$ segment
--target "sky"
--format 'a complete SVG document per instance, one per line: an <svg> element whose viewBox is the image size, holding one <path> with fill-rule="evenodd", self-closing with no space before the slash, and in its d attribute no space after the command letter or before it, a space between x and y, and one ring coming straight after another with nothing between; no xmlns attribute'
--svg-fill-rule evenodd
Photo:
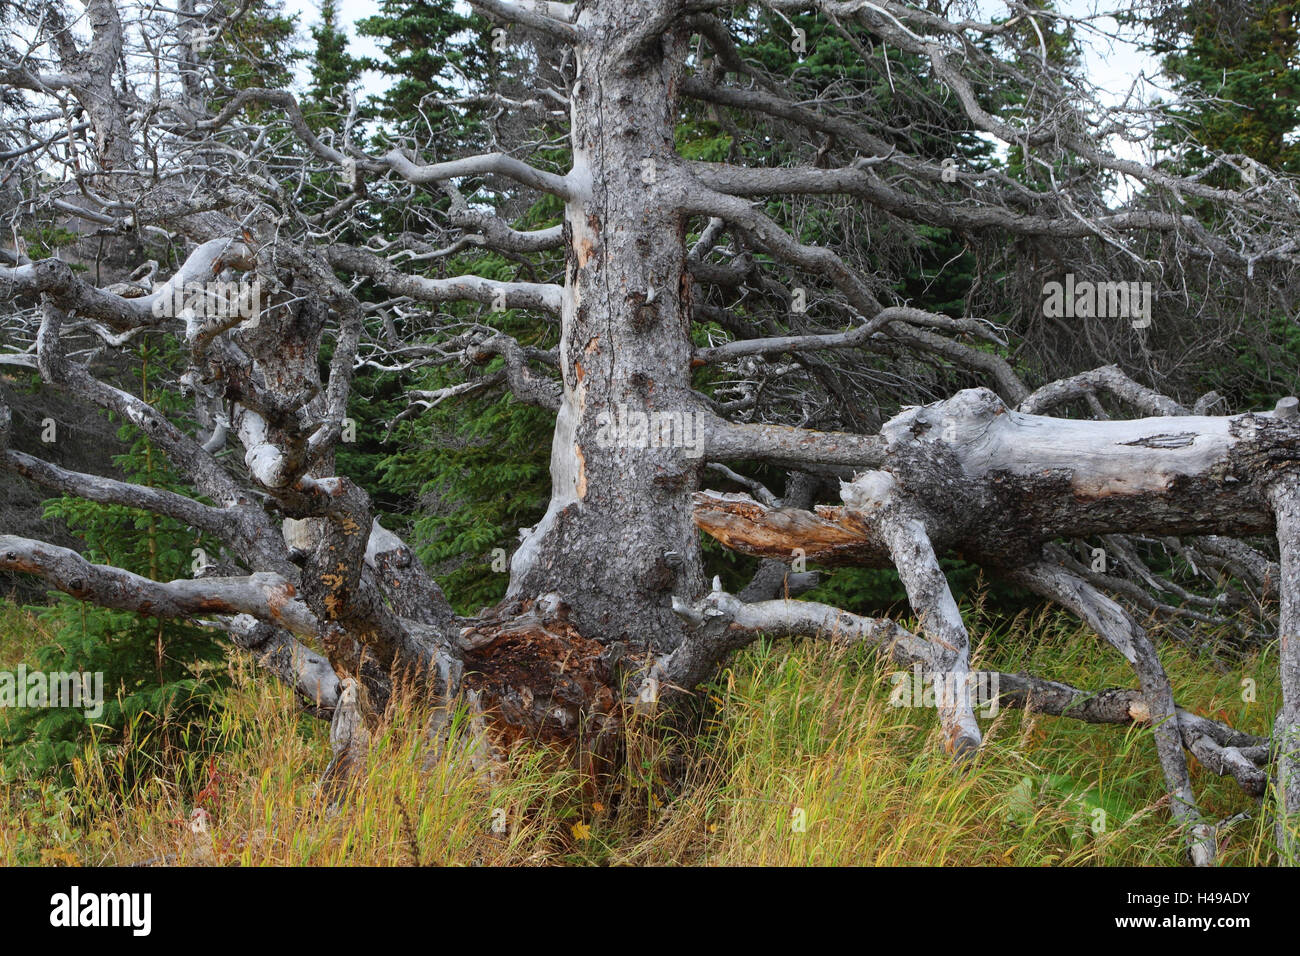
<svg viewBox="0 0 1300 956"><path fill-rule="evenodd" d="M1133 41L1135 35L1130 30L1127 35L1128 42L1113 42L1099 36L1084 37L1083 51L1085 68L1092 82L1110 94L1117 101L1128 95L1130 88L1141 74L1147 79L1161 82L1159 64L1156 59L1141 51ZM1061 12L1073 16L1084 16L1115 9L1113 3L1100 4L1095 0L1064 0L1059 5ZM1098 26L1108 32L1121 32L1118 24L1111 16L1098 20ZM1158 90L1149 83L1141 83L1139 96L1144 101L1149 101Z"/></svg>
<svg viewBox="0 0 1300 956"><path fill-rule="evenodd" d="M378 3L373 0L337 0L338 18L340 24L346 27L349 37L349 53L357 57L369 56L381 58L381 50L374 38L358 36L354 25L356 21L378 13ZM319 0L284 0L286 13L299 15L300 28L310 45L310 27L320 25ZM377 74L369 73L363 77L362 92L367 94L381 91L384 85L382 80ZM299 79L305 85L306 66L299 66Z"/></svg>

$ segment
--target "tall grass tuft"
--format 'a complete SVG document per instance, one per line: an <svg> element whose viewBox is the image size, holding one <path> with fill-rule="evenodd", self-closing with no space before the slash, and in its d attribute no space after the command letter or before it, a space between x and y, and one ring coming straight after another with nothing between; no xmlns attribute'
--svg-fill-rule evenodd
<svg viewBox="0 0 1300 956"><path fill-rule="evenodd" d="M987 740L976 761L957 770L943 749L933 709L892 706L890 667L871 655L825 642L763 642L742 653L704 690L690 719L632 721L625 731L623 767L595 784L578 773L567 755L523 744L496 764L477 759L471 723L462 712L451 715L451 744L431 753L428 708L404 696L376 732L367 764L349 796L331 804L317 783L329 759L328 726L300 713L291 694L237 663L209 734L222 742L212 759L179 754L130 784L114 765L130 735L117 746L89 746L73 765L74 787L23 779L0 785L0 863L238 865L1175 865L1183 863L1181 837L1172 829L1150 730L1086 724L1007 709L982 722ZM1133 686L1127 664L1084 628L1059 613L1024 615L991 631L977 601L970 613L976 668L1030 671L1085 687ZM1254 733L1267 733L1278 704L1274 656L1266 653L1224 670L1179 644L1165 643L1160 649L1180 703ZM1239 820L1219 834L1225 864L1274 864L1268 810L1193 762L1193 781L1207 817ZM13 611L2 611L0 654L27 625ZM1253 701L1242 691L1244 677L1257 682Z"/></svg>

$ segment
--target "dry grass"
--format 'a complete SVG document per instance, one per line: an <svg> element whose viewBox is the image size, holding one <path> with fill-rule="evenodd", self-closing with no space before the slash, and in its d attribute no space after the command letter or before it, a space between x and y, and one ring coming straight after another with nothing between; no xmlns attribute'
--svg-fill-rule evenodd
<svg viewBox="0 0 1300 956"><path fill-rule="evenodd" d="M457 745L430 762L425 729L430 714L405 701L377 735L364 778L347 801L332 807L318 793L317 781L329 757L326 725L301 715L289 694L239 669L215 730L224 747L211 764L178 766L126 789L114 782L113 748L87 749L72 791L38 781L13 781L0 788L0 863L295 865L711 864L716 865L1139 865L1181 863L1179 836L1170 829L1150 733L1006 711L984 724L987 742L977 762L956 772L941 747L932 710L892 707L889 674L865 654L809 643L754 646L711 685L693 727L640 724L627 729L625 768L596 788L579 776L563 755L521 746L492 777ZM1047 615L1014 622L980 651L986 668L1027 669L1092 688L1132 684L1124 664L1068 619ZM1247 730L1266 732L1278 701L1268 659L1220 673L1178 646L1161 649L1181 701ZM1221 819L1248 810L1250 817L1222 834L1224 863L1253 865L1273 863L1267 823L1253 800L1196 766L1194 778L1205 812ZM194 834L188 822L197 805L210 814L207 832ZM1240 684L1245 675L1258 680L1257 701L1242 701ZM194 798L179 781L206 780ZM470 739L458 723L453 740Z"/></svg>

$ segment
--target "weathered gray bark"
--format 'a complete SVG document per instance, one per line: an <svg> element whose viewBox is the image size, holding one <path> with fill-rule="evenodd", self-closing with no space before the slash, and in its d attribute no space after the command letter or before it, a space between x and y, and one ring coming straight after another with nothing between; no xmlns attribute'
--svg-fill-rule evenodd
<svg viewBox="0 0 1300 956"><path fill-rule="evenodd" d="M546 514L526 536L511 562L511 597L556 593L563 595L579 628L605 642L621 641L664 651L680 642L680 624L670 611L673 593L697 593L704 582L688 496L698 487L700 460L687 445L696 439L690 372L691 293L685 246L686 214L666 198L677 173L673 142L682 51L691 31L680 21L663 32L656 56L629 56L624 44L661 6L642 0L611 0L585 7L577 24L583 35L575 50L578 68L571 109L572 166L564 225L566 260L560 362L563 391L551 450L552 498ZM650 435L615 434L620 420L640 413L652 423ZM636 447L660 443L653 424L664 413L688 433L675 432L663 447Z"/></svg>
<svg viewBox="0 0 1300 956"><path fill-rule="evenodd" d="M1121 532L1233 534L1277 533L1282 548L1282 594L1300 593L1293 575L1296 552L1296 471L1300 466L1300 429L1283 402L1276 414L1217 418L1183 416L1109 422L1084 422L1013 413L988 391L975 390L899 415L884 426L886 471L864 471L842 488L843 507L806 511L772 508L741 495L696 494L696 519L701 528L732 548L772 560L798 552L825 563L897 567L932 648L928 666L960 680L965 666L966 634L934 558L932 540L1009 577L1076 613L1131 663L1141 687L1143 722L1151 724L1175 819L1186 828L1190 858L1200 866L1214 861L1215 833L1198 812L1183 751L1184 747L1220 773L1230 772L1253 794L1262 790L1258 766L1214 742L1180 735L1171 687L1150 637L1122 607L1065 566L1070 562L1051 540ZM1284 597L1281 662L1285 700L1275 728L1275 743L1296 732L1294 660L1286 626L1295 610ZM964 738L966 712L940 711L950 741L978 743L978 728ZM1279 802L1294 806L1295 769L1279 762ZM804 633L843 626L839 620L805 624ZM1279 821L1279 847L1290 840Z"/></svg>
<svg viewBox="0 0 1300 956"><path fill-rule="evenodd" d="M1279 849L1289 863L1300 863L1300 479L1293 472L1279 479L1270 491L1277 518L1277 535L1281 551L1279 653L1279 669L1283 699L1273 730L1273 741L1277 762L1277 815L1276 833Z"/></svg>
<svg viewBox="0 0 1300 956"><path fill-rule="evenodd" d="M950 753L965 757L979 747L982 739L970 700L969 663L969 638L962 617L932 545L928 525L936 522L933 516L921 509L916 501L901 494L894 476L882 471L868 471L857 477L845 492L845 499L857 518L878 529L907 592L912 609L920 617L920 627L936 649L934 665L944 691L939 695L938 708Z"/></svg>
<svg viewBox="0 0 1300 956"><path fill-rule="evenodd" d="M938 512L927 528L937 547L954 549L994 567L1022 565L1036 560L1043 545L1054 539L1116 533L1259 535L1275 531L1268 489L1278 469L1291 469L1300 451L1300 428L1293 419L1261 414L1230 417L1169 417L1103 422L1048 418L1012 412L988 390L974 389L949 400L903 412L882 429L888 471L916 504ZM797 536L806 537L805 555L826 563L886 564L891 549L881 529L861 517L872 505L879 480L866 472L843 488L844 508L820 508L817 515L768 514L712 493L697 498L700 526L730 545L761 555L789 554Z"/></svg>

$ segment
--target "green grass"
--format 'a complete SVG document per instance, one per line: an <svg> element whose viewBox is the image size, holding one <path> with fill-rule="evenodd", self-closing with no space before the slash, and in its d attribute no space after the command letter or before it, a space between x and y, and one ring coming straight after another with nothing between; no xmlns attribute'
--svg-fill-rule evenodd
<svg viewBox="0 0 1300 956"><path fill-rule="evenodd" d="M0 864L123 864L154 860L182 864L285 865L377 864L1174 865L1183 863L1179 835L1172 829L1149 729L1094 725L1009 710L981 723L987 740L976 762L956 771L942 748L933 710L891 707L889 669L867 653L812 642L760 644L737 656L709 688L693 727L646 722L627 728L627 765L597 786L575 773L565 755L522 745L500 766L473 760L469 729L460 725L445 753L428 759L427 711L405 702L376 736L365 775L352 798L335 808L321 800L316 783L329 758L327 725L299 714L290 694L239 665L215 731L226 745L211 765L188 766L184 756L128 790L115 782L114 748L89 749L75 768L77 787L65 790L40 781L14 781L0 787ZM1057 613L1019 619L990 633L977 606L970 613L977 668L1030 671L1085 687L1132 686L1127 664L1085 629ZM1272 657L1253 658L1232 669L1219 669L1176 644L1160 650L1182 706L1266 734L1278 704ZM1250 816L1221 835L1221 861L1254 866L1275 862L1267 822L1255 801L1192 761L1193 781L1205 814L1219 820L1249 810ZM0 662L12 667L42 639L27 614L0 605ZM187 822L196 803L212 814L208 833L193 834ZM1254 703L1241 699L1245 676L1259 684ZM190 800L184 781L207 780L202 794Z"/></svg>

